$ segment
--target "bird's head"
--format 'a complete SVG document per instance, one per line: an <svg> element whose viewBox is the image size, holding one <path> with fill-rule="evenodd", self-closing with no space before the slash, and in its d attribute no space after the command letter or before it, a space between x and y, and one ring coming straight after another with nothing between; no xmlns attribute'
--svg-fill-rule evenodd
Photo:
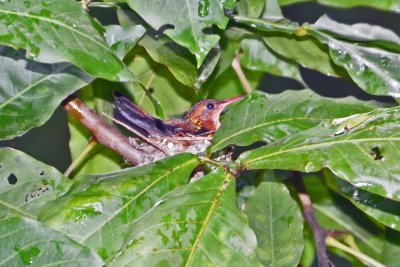
<svg viewBox="0 0 400 267"><path fill-rule="evenodd" d="M216 131L220 125L219 118L221 113L226 106L234 102L241 100L244 96L235 97L223 100L208 99L204 99L199 101L191 107L185 118L200 128L212 132Z"/></svg>

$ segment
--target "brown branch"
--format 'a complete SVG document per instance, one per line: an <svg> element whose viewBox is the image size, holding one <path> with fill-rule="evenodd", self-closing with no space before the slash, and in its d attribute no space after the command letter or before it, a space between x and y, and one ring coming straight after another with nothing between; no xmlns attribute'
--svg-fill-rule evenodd
<svg viewBox="0 0 400 267"><path fill-rule="evenodd" d="M71 97L62 103L63 108L71 115L82 123L92 134L95 139L100 143L110 148L118 153L135 166L143 163L143 158L145 157L144 152L135 148L129 138L123 135L116 129L109 125L92 110L76 97Z"/></svg>
<svg viewBox="0 0 400 267"><path fill-rule="evenodd" d="M232 62L232 67L239 78L247 94L251 93L252 92L252 88L243 71L240 64L239 54L236 54Z"/></svg>
<svg viewBox="0 0 400 267"><path fill-rule="evenodd" d="M294 172L294 183L297 189L299 198L301 203L303 207L303 216L309 224L311 228L316 245L317 257L319 267L329 267L329 261L326 246L326 240L328 233L328 231L321 227L318 223L316 219L314 214L314 210L310 196L308 194L302 179L301 172Z"/></svg>

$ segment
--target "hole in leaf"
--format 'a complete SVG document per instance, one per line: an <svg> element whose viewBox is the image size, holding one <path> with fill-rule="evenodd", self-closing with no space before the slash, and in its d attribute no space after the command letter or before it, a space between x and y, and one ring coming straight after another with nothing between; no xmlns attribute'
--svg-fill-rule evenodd
<svg viewBox="0 0 400 267"><path fill-rule="evenodd" d="M17 176L16 178L15 174L11 173L7 178L9 184L13 185L17 183Z"/></svg>
<svg viewBox="0 0 400 267"><path fill-rule="evenodd" d="M38 174L41 176L45 175L44 174L44 171L43 170Z"/></svg>
<svg viewBox="0 0 400 267"><path fill-rule="evenodd" d="M213 34L213 32L212 27L207 27L209 28L205 28L201 31L205 34L209 34L207 35Z"/></svg>
<svg viewBox="0 0 400 267"><path fill-rule="evenodd" d="M148 92L151 94L154 93L154 88L150 88L152 87L148 88Z"/></svg>
<svg viewBox="0 0 400 267"><path fill-rule="evenodd" d="M0 169L3 167L1 163L0 165Z"/></svg>
<svg viewBox="0 0 400 267"><path fill-rule="evenodd" d="M379 147L377 146L376 146L372 148L370 153L373 157L374 160L383 160L383 156L381 151Z"/></svg>

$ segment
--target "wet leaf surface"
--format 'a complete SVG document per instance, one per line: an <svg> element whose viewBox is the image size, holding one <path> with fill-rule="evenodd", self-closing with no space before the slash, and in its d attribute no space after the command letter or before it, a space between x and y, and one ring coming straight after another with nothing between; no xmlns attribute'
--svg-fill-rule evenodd
<svg viewBox="0 0 400 267"><path fill-rule="evenodd" d="M349 43L335 38L323 32L327 29L331 30L337 23L328 19L323 16L320 23L315 23L316 30L312 28L309 30L312 35L321 42L328 45L331 57L334 62L345 69L356 84L368 93L374 95L385 95L397 98L400 96L400 79L398 78L397 71L400 66L400 55L399 53L400 47L398 43L399 37L389 30L384 31L378 28L365 24L361 26L358 24L352 26L340 24L344 34L340 38L348 36L348 32L359 32L358 36L353 33L352 38L356 40L364 41L370 46L363 46L360 44ZM396 52L391 52L378 47L394 48ZM340 34L337 30L335 34ZM322 23L322 26L317 26Z"/></svg>
<svg viewBox="0 0 400 267"><path fill-rule="evenodd" d="M54 168L44 164L19 151L9 148L0 148L0 219L14 215L22 215L28 217L35 218L39 212L40 208L48 202L65 193L71 185L71 182Z"/></svg>
<svg viewBox="0 0 400 267"><path fill-rule="evenodd" d="M400 184L398 178L400 174L400 169L397 161L400 152L399 145L400 140L398 132L399 107L385 109L379 109L370 113L363 114L343 119L333 120L330 124L320 125L287 137L269 145L244 153L239 157L238 162L241 168L252 169L277 169L296 170L306 172L315 172L325 167L330 169L339 177L359 188L384 197L396 200L400 199Z"/></svg>
<svg viewBox="0 0 400 267"><path fill-rule="evenodd" d="M103 266L103 262L99 256L90 249L81 245L69 238L65 235L55 231L49 227L43 225L37 221L27 218L9 217L0 220L0 266L83 266Z"/></svg>
<svg viewBox="0 0 400 267"><path fill-rule="evenodd" d="M223 1L215 0L201 0L197 2L193 2L188 0L183 1L177 0L168 0L145 2L130 0L126 1L131 8L141 16L153 29L162 31L178 44L187 48L195 55L197 63L197 67L200 67L209 51L217 44L220 36L213 34L205 34L203 30L211 27L214 25L224 30L229 20L224 14L224 8L233 9L236 1L234 0ZM158 17L153 15L158 13Z"/></svg>
<svg viewBox="0 0 400 267"><path fill-rule="evenodd" d="M39 126L48 120L63 99L81 87L91 82L94 78L86 74L74 66L68 63L45 64L26 60L22 51L17 51L0 45L0 72L2 76L0 80L0 139L9 139L23 134L32 128Z"/></svg>
<svg viewBox="0 0 400 267"><path fill-rule="evenodd" d="M343 117L359 113L370 111L380 106L378 103L361 101L350 97L349 98L335 99L322 97L307 88L306 90L297 91L289 91L276 95L267 96L261 93L255 93L247 97L238 104L232 107L225 115L221 123L221 127L216 133L213 139L212 151L216 151L221 149L230 144L243 145L249 145L257 141L272 142L287 136L307 129L337 117Z"/></svg>
<svg viewBox="0 0 400 267"><path fill-rule="evenodd" d="M372 193L358 188L347 182L331 174L325 176L328 180L331 187L337 188L339 192L345 197L349 199L355 206L366 214L373 218L377 221L389 227L398 231L400 230L400 207L399 202Z"/></svg>
<svg viewBox="0 0 400 267"><path fill-rule="evenodd" d="M115 259L111 262L110 266L126 266L132 264L143 266L167 265L180 266L261 266L257 259L256 250L257 242L253 232L247 225L247 221L237 206L235 192L235 178L221 170L216 170L201 179L176 189L163 196L147 213L132 223L125 245Z"/></svg>
<svg viewBox="0 0 400 267"><path fill-rule="evenodd" d="M261 182L258 186L253 195L250 196L246 204L245 211L249 219L249 225L254 230L257 237L258 244L257 253L261 262L266 266L298 266L303 249L303 221L300 210L297 204L291 197L284 184L276 182Z"/></svg>
<svg viewBox="0 0 400 267"><path fill-rule="evenodd" d="M77 178L73 187L66 195L50 203L42 210L40 218L43 222L64 233L77 241L94 249L107 263L118 254L132 229L138 220L147 214L150 209L155 206L166 193L177 187L187 183L191 172L198 163L197 159L191 154L181 154L165 160L136 168L129 168L108 174L98 175L84 175Z"/></svg>
<svg viewBox="0 0 400 267"><path fill-rule="evenodd" d="M2 1L0 4L0 21L3 25L0 29L0 43L6 45L16 48L23 48L27 50L27 56L31 59L46 63L53 63L63 61L68 61L81 68L91 75L115 81L123 81L132 80L134 77L106 43L102 35L104 31L99 23L93 19L86 13L78 2L71 0L63 1L51 0L47 1L35 0L29 1Z"/></svg>

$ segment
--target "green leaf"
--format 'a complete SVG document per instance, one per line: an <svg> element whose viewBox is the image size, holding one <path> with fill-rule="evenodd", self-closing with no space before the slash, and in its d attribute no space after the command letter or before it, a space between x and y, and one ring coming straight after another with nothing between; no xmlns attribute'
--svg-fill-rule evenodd
<svg viewBox="0 0 400 267"><path fill-rule="evenodd" d="M130 27L122 27L118 25L110 25L105 27L106 31L105 36L107 42L118 57L118 58L123 59L128 52L133 48L140 39L145 34L146 30L143 26L137 25Z"/></svg>
<svg viewBox="0 0 400 267"><path fill-rule="evenodd" d="M174 79L166 67L153 61L144 50L136 51L134 58L131 59L128 64L131 69L137 76L140 82L147 88L150 94L146 94L136 81L126 85L128 90L132 92L136 103L142 107L146 111L151 114L155 114L156 111L154 105L149 96L159 99L165 113L166 117L179 116L186 112L187 112L194 100L194 90L188 87L183 85Z"/></svg>
<svg viewBox="0 0 400 267"><path fill-rule="evenodd" d="M266 17L262 18L255 18L233 15L232 20L238 23L247 25L257 30L267 32L279 32L291 34L295 32L299 26L298 23L282 18L276 18L274 17L270 18Z"/></svg>
<svg viewBox="0 0 400 267"><path fill-rule="evenodd" d="M307 2L309 1L321 3L321 4L344 8L348 8L360 6L365 6L379 9L393 11L397 12L400 8L400 3L396 0L371 0L367 1L359 0L339 0L341 1L333 0L279 0L280 5L285 5L302 2Z"/></svg>
<svg viewBox="0 0 400 267"><path fill-rule="evenodd" d="M109 266L126 266L133 263L139 266L244 266L261 266L257 259L256 250L256 239L254 234L248 226L245 217L240 212L237 206L235 192L235 178L219 169L198 180L178 188L166 194L143 216L134 222L126 239L125 245Z"/></svg>
<svg viewBox="0 0 400 267"><path fill-rule="evenodd" d="M356 44L348 43L334 38L320 30L308 29L311 34L320 41L328 45L331 57L334 62L345 69L356 84L368 93L375 95L388 95L396 98L400 97L400 79L398 78L397 71L400 65L399 53L390 52L376 47L366 47ZM377 29L364 25L362 31L358 29L360 25L346 27L342 25L341 30L342 28L346 37L347 31L354 31L359 30L361 36L367 27L370 32L370 36L365 36L363 40L372 40L377 37L379 42L387 46L393 46L394 38L400 39L396 36L388 34L389 31L375 30ZM335 23L323 17L323 24L333 28ZM355 40L362 37L354 35ZM397 43L396 49L399 50L400 48Z"/></svg>
<svg viewBox="0 0 400 267"><path fill-rule="evenodd" d="M400 265L400 261L398 260L398 256L400 252L400 234L398 231L390 230L392 229L387 229L383 252L383 263L387 266L395 267L399 267Z"/></svg>
<svg viewBox="0 0 400 267"><path fill-rule="evenodd" d="M129 168L112 173L92 176L85 175L77 178L73 188L61 198L51 202L42 209L40 219L54 228L66 234L77 241L96 250L103 259L108 262L116 256L131 229L152 207L156 205L162 196L176 187L187 183L191 172L198 163L197 159L192 154L181 154L161 161L135 168Z"/></svg>
<svg viewBox="0 0 400 267"><path fill-rule="evenodd" d="M197 63L197 67L200 67L210 50L217 44L220 36L213 34L205 34L203 30L215 25L224 30L228 22L228 18L224 14L224 8L233 9L235 4L235 0L222 1L218 0L183 1L177 0L172 0L150 1L144 2L131 0L127 0L128 5L141 16L153 29L158 30L163 26L168 25L172 25L165 29L164 33L170 37L174 41L180 45L187 48L195 55Z"/></svg>
<svg viewBox="0 0 400 267"><path fill-rule="evenodd" d="M325 173L325 177L328 181L328 184L332 187L336 188L343 196L347 198L359 209L377 221L387 226L396 230L400 230L400 217L399 213L400 211L399 202L374 194L356 187L349 183L331 174L329 175Z"/></svg>
<svg viewBox="0 0 400 267"><path fill-rule="evenodd" d="M264 7L268 1L262 0L241 0L237 2L236 9L238 13L238 14L249 17L258 17L262 14Z"/></svg>
<svg viewBox="0 0 400 267"><path fill-rule="evenodd" d="M299 81L299 82L303 83L299 68L299 65L291 61L289 61L279 55L275 54L260 38L246 38L241 41L240 46L242 53L240 57L240 63L245 67L252 70L262 71L265 72L280 76L292 78Z"/></svg>
<svg viewBox="0 0 400 267"><path fill-rule="evenodd" d="M84 11L79 3L73 0L60 1L54 0L47 1L35 0L29 1L2 1L0 4L0 22L3 26L0 29L0 43L6 45L16 48L23 48L27 50L27 56L32 59L47 63L53 63L61 61L68 61L81 68L91 75L115 81L123 81L135 79L134 77L106 43L102 37L103 31L101 25ZM68 15L64 14L68 10Z"/></svg>
<svg viewBox="0 0 400 267"><path fill-rule="evenodd" d="M307 88L306 90L297 91L286 91L280 94L268 96L260 93L254 93L230 109L225 115L221 122L221 126L214 136L211 151L216 151L225 147L230 144L243 145L249 145L257 141L273 142L284 137L315 126L323 122L336 117L343 117L358 113L367 112L379 107L378 103L370 102L360 101L353 98L333 99L322 97Z"/></svg>
<svg viewBox="0 0 400 267"><path fill-rule="evenodd" d="M382 109L367 113L334 120L328 124L319 125L299 133L287 137L269 145L243 153L238 160L239 167L247 169L281 169L314 172L326 167L333 171L337 176L349 182L359 188L387 198L396 200L400 199L400 184L398 178L400 174L397 161L400 155L399 145L400 139L398 133L399 107L387 109Z"/></svg>
<svg viewBox="0 0 400 267"><path fill-rule="evenodd" d="M32 128L39 126L48 120L64 98L86 84L91 82L93 78L84 73L80 70L72 65L67 63L45 64L25 60L22 51L17 51L6 47L0 46L0 72L2 76L0 83L0 139L9 139L23 134Z"/></svg>
<svg viewBox="0 0 400 267"><path fill-rule="evenodd" d="M257 252L260 260L266 266L297 266L303 251L303 222L301 214L296 202L292 199L287 189L283 184L276 182L262 182L257 188L246 204L245 211L249 219L250 227L254 230L257 237L258 245Z"/></svg>
<svg viewBox="0 0 400 267"><path fill-rule="evenodd" d="M280 55L284 57L292 60L305 67L319 71L330 76L343 76L343 70L342 70L334 64L330 57L328 48L321 44L313 38L306 36L299 37L295 36L266 34L263 38L264 42L273 50Z"/></svg>
<svg viewBox="0 0 400 267"><path fill-rule="evenodd" d="M36 266L104 266L100 257L90 249L81 245L62 234L29 218L10 217L0 220L0 266L25 266L29 265Z"/></svg>
<svg viewBox="0 0 400 267"><path fill-rule="evenodd" d="M217 64L219 57L219 53L216 48L211 51L206 58L200 69L196 69L196 60L194 55L186 48L175 43L167 36L148 27L146 34L140 41L139 44L143 46L152 59L157 62L166 66L176 79L185 85L194 88L198 90L211 74ZM145 24L136 14L130 11L119 9L117 12L119 20L123 26L128 25L132 27L132 25Z"/></svg>
<svg viewBox="0 0 400 267"><path fill-rule="evenodd" d="M9 148L0 148L0 219L12 215L22 215L28 217L35 218L39 212L40 208L48 202L63 194L69 189L71 182L55 169L42 163L19 151Z"/></svg>

